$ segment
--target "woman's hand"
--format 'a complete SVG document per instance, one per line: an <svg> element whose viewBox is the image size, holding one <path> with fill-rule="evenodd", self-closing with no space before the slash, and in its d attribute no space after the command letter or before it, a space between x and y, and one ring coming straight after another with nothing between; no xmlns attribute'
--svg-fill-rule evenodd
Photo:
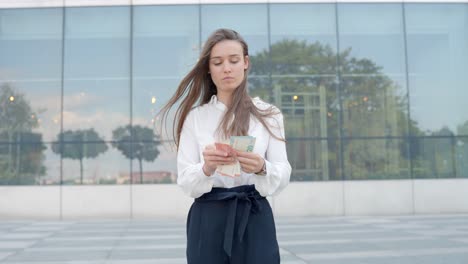
<svg viewBox="0 0 468 264"><path fill-rule="evenodd" d="M231 164L235 162L235 158L228 153L224 151L218 150L215 149L217 148L213 145L209 145L207 146L206 146L202 154L204 159L203 172L204 172L206 176L210 176L214 173L217 168L218 165L226 165Z"/></svg>
<svg viewBox="0 0 468 264"><path fill-rule="evenodd" d="M265 161L263 157L262 157L258 154L250 152L236 151L237 155L237 158L240 163L242 170L247 173L256 173L261 171L264 165Z"/></svg>

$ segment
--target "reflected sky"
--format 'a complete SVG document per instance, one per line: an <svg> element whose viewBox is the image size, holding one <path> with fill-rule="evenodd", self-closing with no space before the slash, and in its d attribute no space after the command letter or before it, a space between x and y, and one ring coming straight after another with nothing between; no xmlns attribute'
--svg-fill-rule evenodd
<svg viewBox="0 0 468 264"><path fill-rule="evenodd" d="M416 119L423 130L437 130L446 125L453 130L468 117L467 111L463 111L464 101L468 96L468 89L460 89L468 80L466 76L468 50L468 32L466 24L467 5L426 5L416 4L406 6L408 58L412 118ZM100 99L86 104L86 109L102 105L101 99L119 95L127 98L128 92L115 93L103 87L114 87L116 80L129 81L130 40L129 7L95 7L91 8L70 8L66 9L65 76L65 96L73 97L82 92L83 87L92 87L94 95ZM23 91L37 109L50 103L38 103L57 99L60 94L61 59L62 9L20 9L16 10L0 10L2 16L0 76L3 81L12 83L18 90ZM177 82L158 79L168 77L176 81L195 63L199 47L197 6L177 6L147 7L143 6L135 9L134 32L134 77L137 83L158 91L161 102L171 94ZM358 58L369 58L384 68L383 72L397 78L405 73L403 52L401 4L374 5L370 4L340 4L339 9L339 28L341 51L351 46L353 55ZM334 45L334 7L328 4L306 5L273 4L270 11L271 21L270 29L273 43L284 38L300 38ZM268 32L266 4L253 5L204 5L201 10L202 40L215 29L221 27L235 28L247 38L253 54L268 48ZM47 120L55 120L57 116L57 103L48 111ZM122 109L114 106L108 110L128 113L128 107ZM89 80L88 84L66 85L75 81L79 82ZM194 23L181 23L180 17L185 17ZM36 95L32 90L50 87ZM234 19L241 11L246 19ZM43 128L43 132L56 130L51 127ZM302 19L309 14L310 20ZM123 84L121 89L130 89ZM44 138L51 140L50 134ZM162 20L168 24L157 23Z"/></svg>
<svg viewBox="0 0 468 264"><path fill-rule="evenodd" d="M467 121L466 99L468 95L468 4L406 4L404 11L401 4L339 4L337 11L334 4L238 4L222 5L135 6L132 23L129 6L65 8L65 24L63 28L63 8L22 9L0 9L0 86L7 83L25 96L40 119L40 126L33 131L43 134L43 139L48 142L55 140L60 131L62 75L63 70L63 130L94 128L107 141L112 140L112 131L119 126L131 123L152 127L154 115L172 95L181 79L197 60L200 44L214 30L221 27L233 28L242 34L249 44L252 56L269 49L269 45L287 39L297 39L329 46L336 52L338 40L341 51L351 48L351 56L360 59L367 58L382 68L381 72L399 84L398 96L406 96L406 76L408 76L411 119L416 120L421 131L436 132L445 126L456 133L457 126ZM161 154L156 161L144 167L150 170L162 169L175 170L175 152L161 150ZM46 150L49 173L55 171L58 156ZM115 149L102 158L113 164L124 159ZM106 173L116 174L108 164L102 166L109 166ZM407 58L405 58L405 31L406 35ZM402 23L405 10L406 26Z"/></svg>

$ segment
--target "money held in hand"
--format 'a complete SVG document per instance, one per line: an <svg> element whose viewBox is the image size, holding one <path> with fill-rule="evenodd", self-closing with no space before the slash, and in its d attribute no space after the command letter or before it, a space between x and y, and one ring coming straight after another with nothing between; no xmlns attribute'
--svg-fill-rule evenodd
<svg viewBox="0 0 468 264"><path fill-rule="evenodd" d="M236 156L235 150L239 151L248 152L252 152L254 148L255 144L255 137L249 136L230 136L230 144L222 143L215 143L216 149L227 152L231 156ZM226 176L233 177L237 177L241 175L241 168L240 164L237 159L233 164L223 165L218 165L216 172L221 175Z"/></svg>

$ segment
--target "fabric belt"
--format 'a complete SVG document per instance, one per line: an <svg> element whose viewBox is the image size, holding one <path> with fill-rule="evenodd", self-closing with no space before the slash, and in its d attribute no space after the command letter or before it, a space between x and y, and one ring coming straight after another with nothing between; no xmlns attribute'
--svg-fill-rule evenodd
<svg viewBox="0 0 468 264"><path fill-rule="evenodd" d="M238 201L242 201L245 202L245 206L243 210L241 220L238 227L237 234L240 242L242 242L245 231L247 226L250 213L256 213L261 211L261 205L258 201L265 198L258 193L253 185L244 185L232 188L212 188L212 191L203 195L195 200L197 202L224 201L228 201L228 210L224 234L224 241L223 246L224 250L229 257L231 257L232 247L234 236L234 232Z"/></svg>

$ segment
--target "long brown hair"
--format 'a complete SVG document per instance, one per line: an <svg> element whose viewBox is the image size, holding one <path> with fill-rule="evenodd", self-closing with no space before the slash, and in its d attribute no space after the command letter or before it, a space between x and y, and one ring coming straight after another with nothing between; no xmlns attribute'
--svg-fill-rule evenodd
<svg viewBox="0 0 468 264"><path fill-rule="evenodd" d="M202 105L208 103L213 95L217 95L217 89L211 78L209 71L209 62L212 48L218 43L224 40L234 40L239 42L242 46L244 58L248 55L248 46L244 39L236 31L229 29L218 29L211 34L205 43L199 58L197 62L190 72L183 78L175 93L157 115L161 114L161 124L166 123L169 111L178 101L182 99L180 104L175 113L175 117L173 123L173 134L175 143L178 148L180 137L185 120L192 108L198 105ZM267 118L279 113L278 109L271 106L266 109L258 109L253 103L251 98L248 94L247 85L247 78L248 70L247 68L243 80L233 93L232 102L227 108L226 112L219 125L217 130L224 139L230 136L243 136L247 135L249 128L250 115L256 117L272 136L281 140L285 140L273 134L269 126L266 121ZM236 121L232 123L232 120L235 115Z"/></svg>

